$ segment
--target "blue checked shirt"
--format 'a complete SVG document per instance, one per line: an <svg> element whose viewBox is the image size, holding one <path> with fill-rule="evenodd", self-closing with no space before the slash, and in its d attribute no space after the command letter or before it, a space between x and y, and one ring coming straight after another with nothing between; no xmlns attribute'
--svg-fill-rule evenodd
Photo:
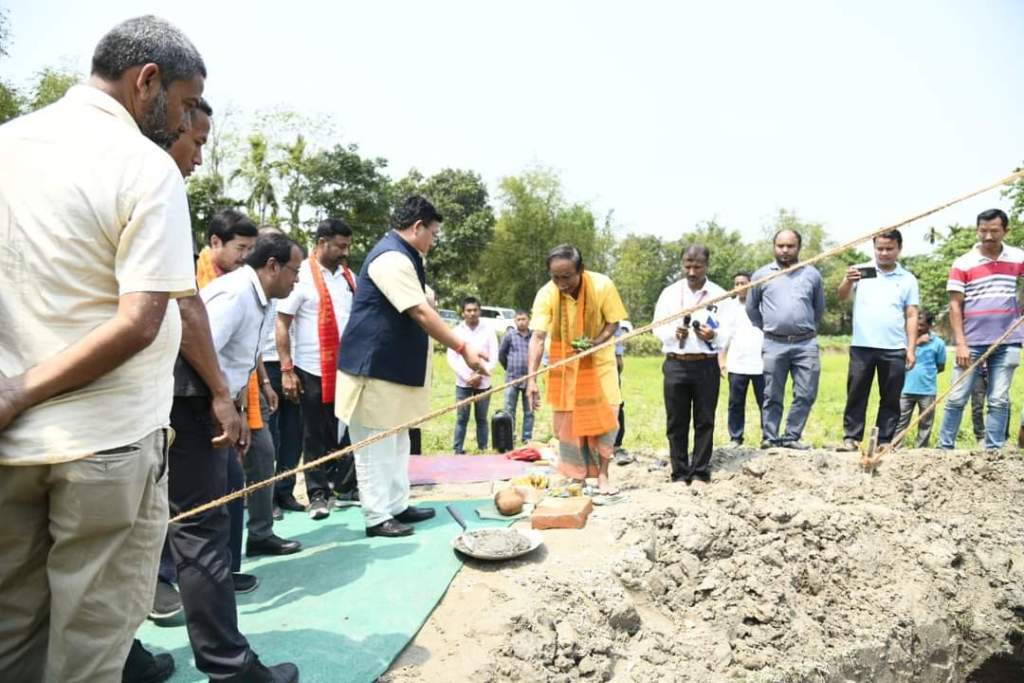
<svg viewBox="0 0 1024 683"><path fill-rule="evenodd" d="M532 331L529 331L524 335L513 329L503 337L498 356L500 364L506 369L506 379L514 379L528 374L528 352Z"/></svg>

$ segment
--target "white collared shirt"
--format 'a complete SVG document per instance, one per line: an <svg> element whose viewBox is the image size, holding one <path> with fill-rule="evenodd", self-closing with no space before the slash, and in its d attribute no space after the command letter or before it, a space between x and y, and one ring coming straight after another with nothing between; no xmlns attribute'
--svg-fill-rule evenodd
<svg viewBox="0 0 1024 683"><path fill-rule="evenodd" d="M74 460L102 450L130 445L169 423L173 391L173 368L180 344L181 326L176 297L191 294L196 288L189 214L182 175L167 152L142 135L133 117L114 98L89 85L73 86L58 103L0 125L0 374L13 377L67 349L116 315L120 295L137 292L166 292L172 298L153 342L119 366L91 382L27 409L0 433L0 465L54 464Z"/></svg>
<svg viewBox="0 0 1024 683"><path fill-rule="evenodd" d="M486 354L487 359L483 361L488 372L476 388L481 389L490 388L491 382L490 375L497 363L499 350L496 334L491 326L480 320L474 330L463 321L452 331L462 340L482 354ZM447 359L450 366L456 374L456 386L465 388L469 387L468 379L475 373L466 363L464 358L453 349L447 349Z"/></svg>
<svg viewBox="0 0 1024 683"><path fill-rule="evenodd" d="M676 320L654 329L654 333L662 342L662 353L688 354L699 353L714 355L728 341L729 329L720 323L720 315L703 308L691 313L691 319L705 324L717 322L716 337L710 342L705 342L698 337L692 329L683 344L675 336L676 328L684 325L683 319ZM724 294L724 290L709 280L696 292L692 291L685 278L665 288L660 295L655 308L654 319L657 320Z"/></svg>
<svg viewBox="0 0 1024 683"><path fill-rule="evenodd" d="M276 315L274 303L268 300L255 270L246 264L236 270L214 279L199 292L207 310L214 344L220 365L225 375L230 393L236 397L247 384L249 376L255 369L267 327L273 326Z"/></svg>
<svg viewBox="0 0 1024 683"><path fill-rule="evenodd" d="M734 374L753 375L762 375L764 371L762 355L764 334L762 330L753 325L746 312L745 304L734 298L719 305L721 324L729 330L727 343L719 345L721 349L727 353L727 371Z"/></svg>
<svg viewBox="0 0 1024 683"><path fill-rule="evenodd" d="M300 267L297 281L291 295L278 304L278 312L294 316L291 328L292 340L292 355L295 366L312 375L320 377L321 373L321 365L319 331L319 295L309 268L310 259L305 259ZM331 300L338 331L339 339L349 318L354 294L344 276L343 267L339 266L333 274L317 262Z"/></svg>

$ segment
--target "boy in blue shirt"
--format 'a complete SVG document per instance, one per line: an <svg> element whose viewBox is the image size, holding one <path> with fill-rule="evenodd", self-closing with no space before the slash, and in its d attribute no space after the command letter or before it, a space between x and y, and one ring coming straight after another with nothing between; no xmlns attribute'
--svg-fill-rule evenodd
<svg viewBox="0 0 1024 683"><path fill-rule="evenodd" d="M931 328L934 322L934 313L922 310L918 319L918 335L915 366L906 375L900 402L901 413L896 433L902 433L909 425L915 406L921 413L934 403L937 391L937 375L944 371L947 354L944 342L936 335L931 334ZM925 416L919 423L916 448L927 448L934 417L934 411Z"/></svg>

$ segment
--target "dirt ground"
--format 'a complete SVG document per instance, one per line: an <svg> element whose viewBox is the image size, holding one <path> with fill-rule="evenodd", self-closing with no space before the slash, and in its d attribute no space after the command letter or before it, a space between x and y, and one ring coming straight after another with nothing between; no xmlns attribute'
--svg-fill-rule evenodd
<svg viewBox="0 0 1024 683"><path fill-rule="evenodd" d="M859 469L856 453L734 450L715 451L713 483L702 491L669 482L666 470L648 471L655 454L640 454L636 463L612 470L628 501L596 508L584 530L544 530L544 545L529 556L501 564L469 560L418 635L381 680L387 683L454 681L755 681L920 681L924 682L1024 680L1024 517L1024 462L1018 454L910 451L893 456L872 476ZM418 499L490 496L490 484L415 487Z"/></svg>

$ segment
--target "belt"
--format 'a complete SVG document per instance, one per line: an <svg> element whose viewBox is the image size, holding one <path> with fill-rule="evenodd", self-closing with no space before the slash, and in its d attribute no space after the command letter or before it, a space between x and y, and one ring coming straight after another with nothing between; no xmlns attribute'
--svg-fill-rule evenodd
<svg viewBox="0 0 1024 683"><path fill-rule="evenodd" d="M765 331L764 335L767 339L778 342L792 343L810 340L816 337L817 332L811 332L794 335L779 335Z"/></svg>
<svg viewBox="0 0 1024 683"><path fill-rule="evenodd" d="M693 353L685 353L683 354L671 353L666 354L668 359L673 360L687 362L712 360L717 358L717 354Z"/></svg>

